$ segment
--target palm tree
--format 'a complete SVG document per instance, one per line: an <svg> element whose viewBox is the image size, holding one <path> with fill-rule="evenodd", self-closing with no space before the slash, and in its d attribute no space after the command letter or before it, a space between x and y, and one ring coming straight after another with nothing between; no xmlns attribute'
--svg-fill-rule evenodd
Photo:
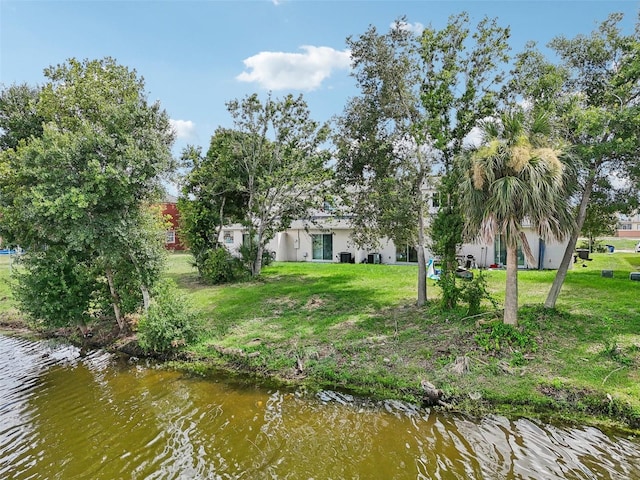
<svg viewBox="0 0 640 480"><path fill-rule="evenodd" d="M507 251L504 323L517 325L518 294L517 271L517 249L519 242L529 262L533 263L534 259L523 229L523 223L530 224L543 239L563 240L570 232L573 224L566 183L565 166L559 159L561 151L550 144L550 124L546 115L539 113L528 113L520 109L505 112L498 118L482 122L483 144L463 159L462 199L465 215L465 235L470 238L480 238L491 243L496 235L503 234Z"/></svg>

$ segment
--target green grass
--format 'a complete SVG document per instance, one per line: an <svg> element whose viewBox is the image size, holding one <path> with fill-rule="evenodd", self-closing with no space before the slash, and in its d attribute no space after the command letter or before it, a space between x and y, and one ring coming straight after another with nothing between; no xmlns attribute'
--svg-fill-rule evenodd
<svg viewBox="0 0 640 480"><path fill-rule="evenodd" d="M171 256L169 273L188 294L201 314L206 331L200 343L192 347L193 355L264 376L319 387L344 388L367 395L420 401L420 380L427 380L444 390L448 398L461 410L478 412L497 411L526 415L613 420L640 429L640 305L637 301L640 283L628 279L630 271L640 271L640 254L617 252L610 254L591 254L592 261L577 262L568 275L555 311L541 308L554 277L555 271L519 271L520 326L514 337L498 332L498 339L489 347L492 326L465 317L465 310L441 311L437 301L440 291L432 280L428 285L429 304L421 310L415 307L417 266L292 263L277 263L266 268L260 280L232 285L206 287L199 285L187 253ZM505 271L485 271L490 291L500 303L504 296ZM471 372L465 376L452 373L451 364L460 356L469 356ZM602 277L602 270L613 270L613 278Z"/></svg>
<svg viewBox="0 0 640 480"><path fill-rule="evenodd" d="M554 277L555 271L519 271L520 325L517 330L504 329L485 303L486 317L467 318L465 308L443 312L438 305L439 287L428 280L428 305L421 309L415 306L417 271L415 266L297 263L276 263L264 269L260 280L221 286L207 286L200 284L189 253L170 254L166 275L174 279L198 311L203 329L200 341L184 353L192 361L182 366L201 373L214 366L313 388L345 389L365 395L421 402L420 382L425 379L444 391L446 399L455 410L478 414L493 412L540 417L566 418L591 423L606 422L640 431L640 325L639 282L629 280L629 272L640 271L640 254L617 251L612 254L592 254L592 261L577 262L569 272L555 311L541 308ZM5 322L17 316L8 286L9 272L8 258L0 257L0 315ZM505 271L485 271L489 290L500 303L504 297ZM470 373L459 375L451 369L457 358L468 357ZM602 277L602 270L613 270L613 278Z"/></svg>
<svg viewBox="0 0 640 480"><path fill-rule="evenodd" d="M8 255L0 255L0 317L8 321L9 317L12 317L16 314L15 305L12 298L9 280L10 278L10 271L12 267L12 258Z"/></svg>

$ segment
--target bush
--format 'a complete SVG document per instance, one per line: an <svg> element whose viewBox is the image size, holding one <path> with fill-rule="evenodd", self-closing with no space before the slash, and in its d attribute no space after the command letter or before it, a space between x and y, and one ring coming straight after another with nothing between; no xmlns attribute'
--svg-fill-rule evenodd
<svg viewBox="0 0 640 480"><path fill-rule="evenodd" d="M244 244L238 248L238 253L240 254L241 262L245 271L251 272L252 266L257 258L258 249L256 245L250 245ZM275 257L275 252L272 252L265 249L262 253L262 267L265 267L269 265L274 261Z"/></svg>
<svg viewBox="0 0 640 480"><path fill-rule="evenodd" d="M204 255L199 271L200 275L204 282L211 284L219 284L232 282L244 276L245 272L242 261L235 257L224 247L217 248L208 250Z"/></svg>
<svg viewBox="0 0 640 480"><path fill-rule="evenodd" d="M483 272L478 270L478 274L471 280L464 284L460 291L460 298L467 303L468 307L467 315L472 316L479 314L482 301L487 300L492 304L494 308L497 308L497 303L488 290L485 276L481 273Z"/></svg>
<svg viewBox="0 0 640 480"><path fill-rule="evenodd" d="M151 303L147 312L141 316L138 326L138 342L143 351L165 354L173 351L177 351L196 340L198 335L196 324L196 316L187 299L177 288L172 281L166 280L155 287Z"/></svg>
<svg viewBox="0 0 640 480"><path fill-rule="evenodd" d="M20 311L26 314L34 321L35 325L50 328L84 325L90 321L91 317L88 312L95 308L95 294L101 287L95 279L95 274L86 258L71 253L59 248L50 248L42 251L33 251L25 253L20 260L20 266L13 271L14 281L12 285L13 294L18 303Z"/></svg>

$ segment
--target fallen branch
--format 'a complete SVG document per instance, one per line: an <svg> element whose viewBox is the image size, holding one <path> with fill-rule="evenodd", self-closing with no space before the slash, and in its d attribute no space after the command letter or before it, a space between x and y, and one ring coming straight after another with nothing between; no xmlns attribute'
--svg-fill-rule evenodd
<svg viewBox="0 0 640 480"><path fill-rule="evenodd" d="M604 385L604 384L611 375L616 372L626 367L624 366L622 366L610 372L603 380L602 384Z"/></svg>

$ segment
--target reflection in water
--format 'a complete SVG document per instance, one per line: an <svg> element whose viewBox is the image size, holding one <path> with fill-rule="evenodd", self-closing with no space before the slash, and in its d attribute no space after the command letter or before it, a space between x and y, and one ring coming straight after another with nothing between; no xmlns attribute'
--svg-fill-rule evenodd
<svg viewBox="0 0 640 480"><path fill-rule="evenodd" d="M189 378L145 363L129 362L99 350L83 356L74 347L0 336L0 478L23 479L457 479L640 479L640 440L608 435L594 428L570 428L492 416L477 421L460 416L439 414L391 400L374 406L335 392L324 392L311 399L298 394L234 385L229 382Z"/></svg>

